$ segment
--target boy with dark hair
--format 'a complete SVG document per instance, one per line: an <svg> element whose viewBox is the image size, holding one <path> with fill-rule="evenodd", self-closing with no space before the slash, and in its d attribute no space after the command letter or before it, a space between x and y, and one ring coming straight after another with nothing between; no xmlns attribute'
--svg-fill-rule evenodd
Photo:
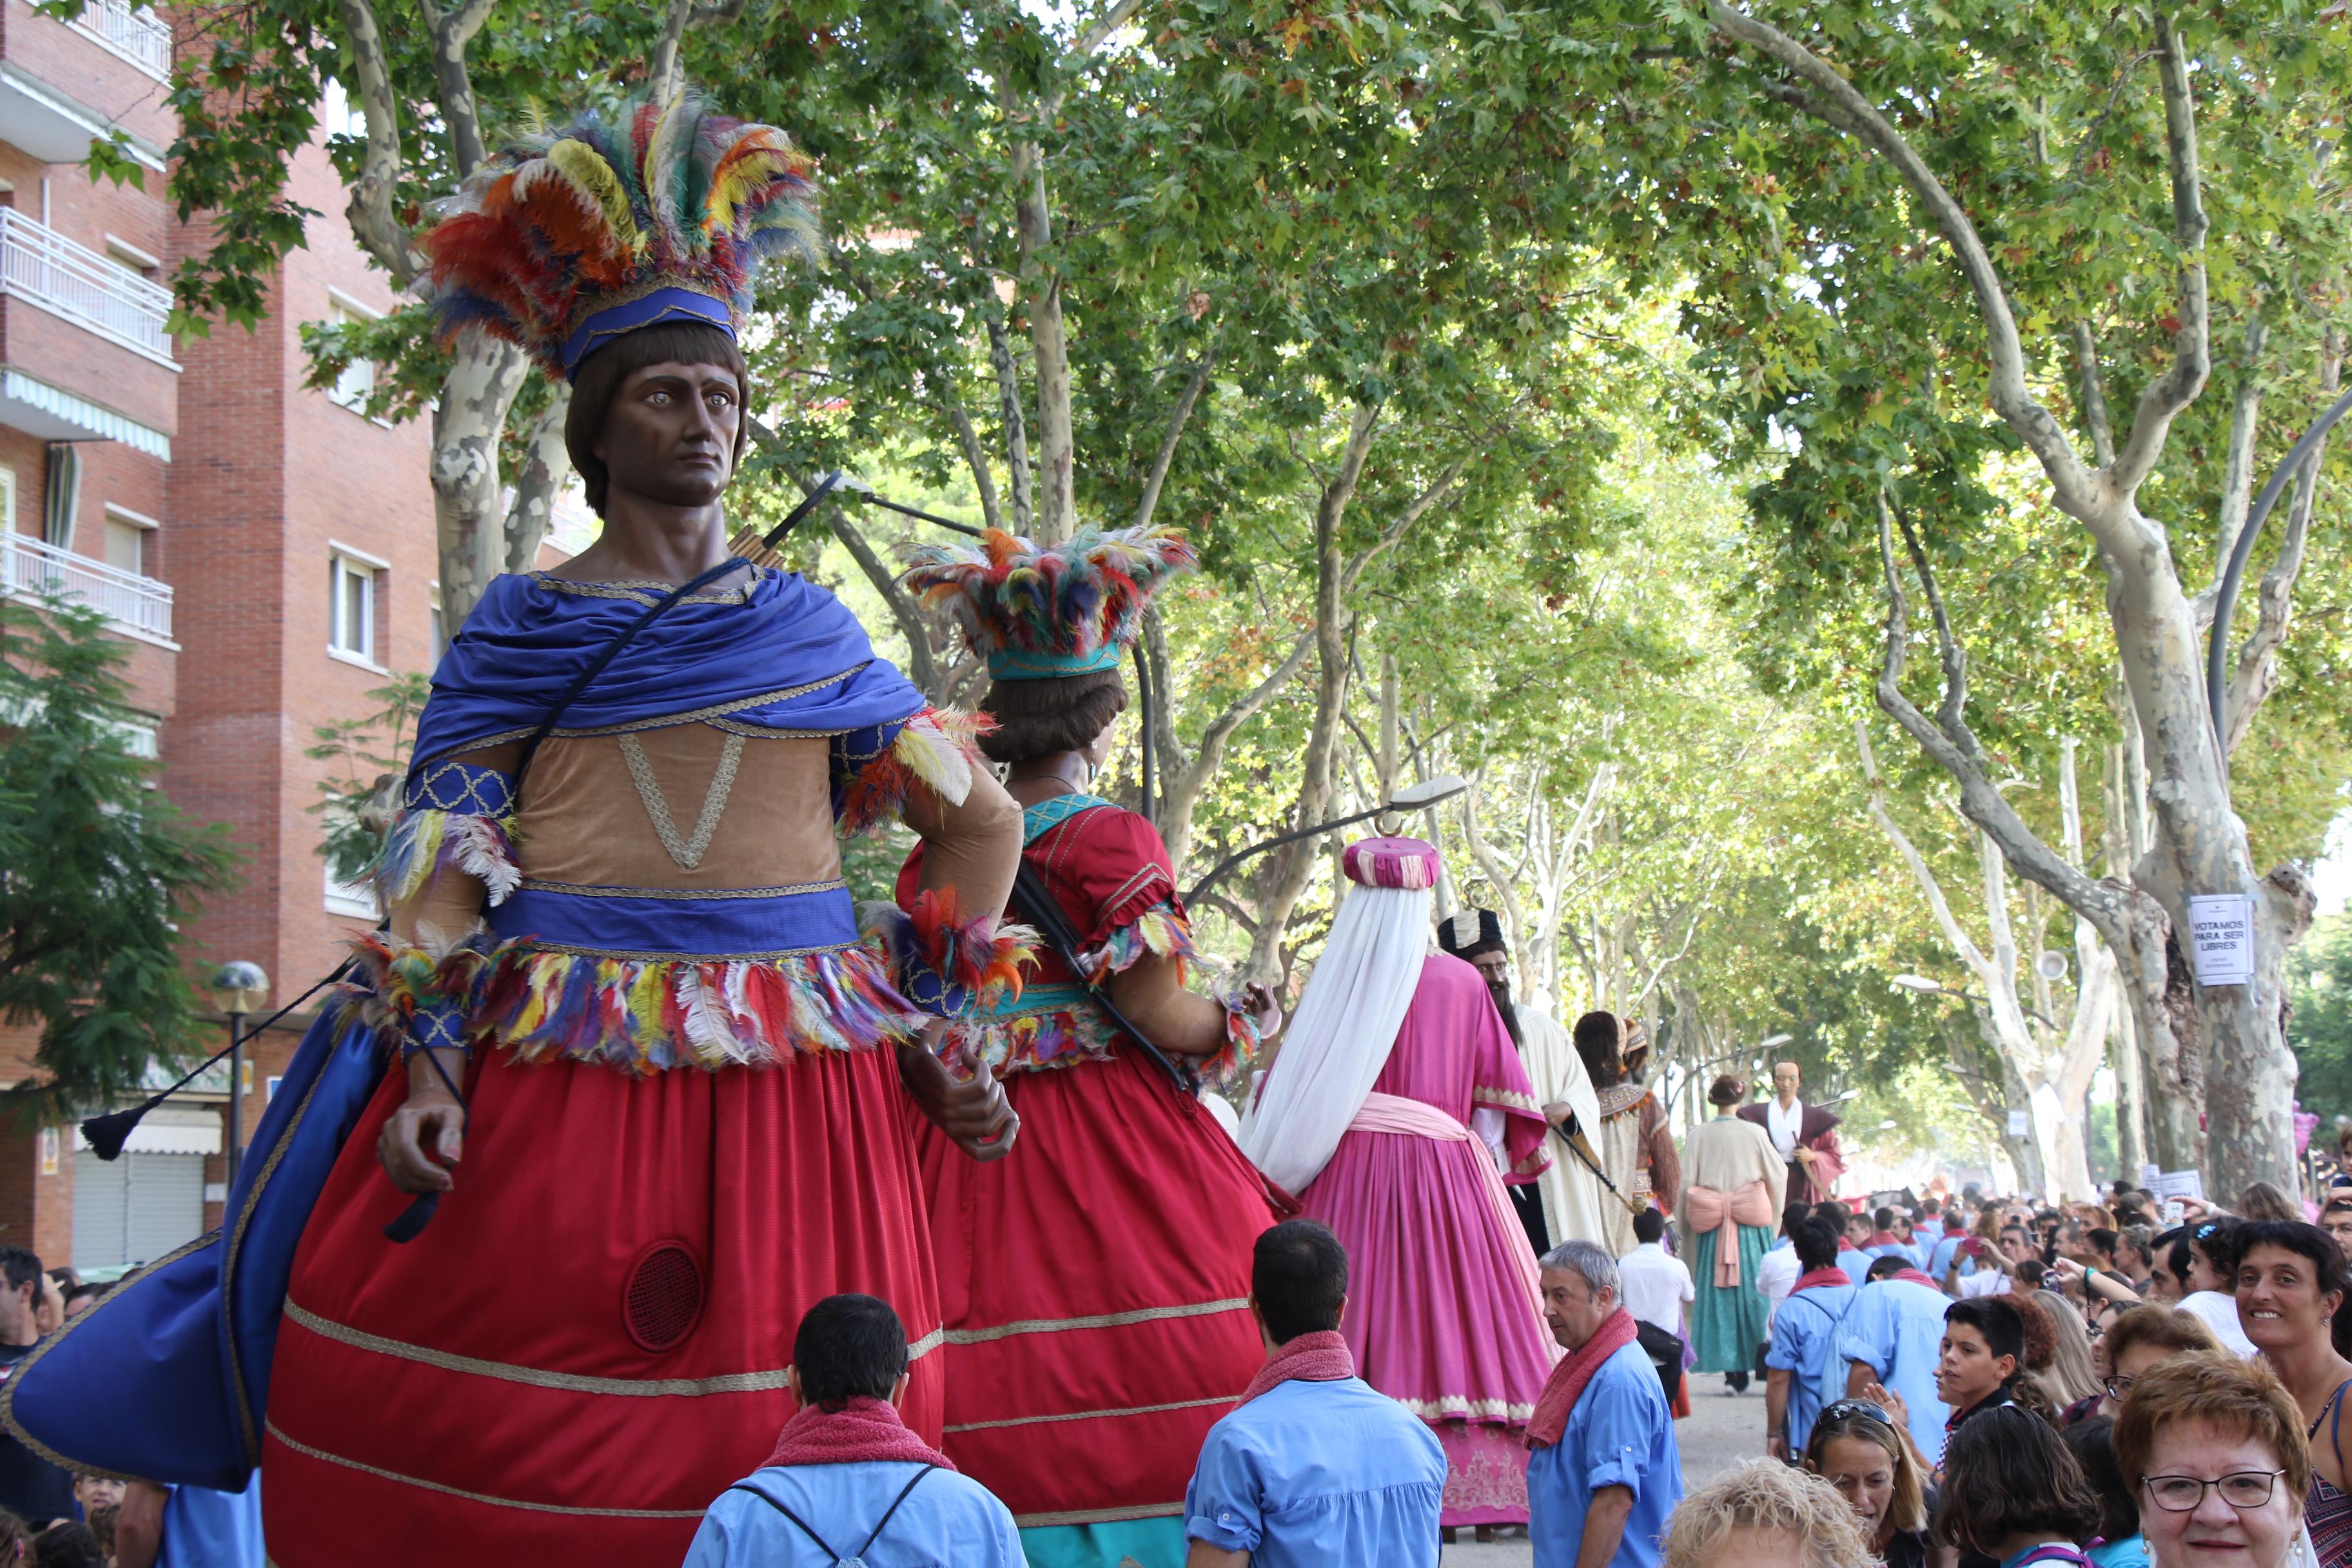
<svg viewBox="0 0 2352 1568"><path fill-rule="evenodd" d="M979 1568L1021 1568L1024 1561L1016 1527L1003 1503L902 1425L895 1404L906 1394L910 1360L903 1323L889 1304L871 1296L845 1292L819 1300L799 1323L786 1380L801 1408L783 1427L775 1450L755 1474L728 1489L705 1513L684 1568L829 1568L842 1561L859 1561L876 1567L951 1562Z"/></svg>
<svg viewBox="0 0 2352 1568"><path fill-rule="evenodd" d="M1936 1380L1939 1397L1952 1411L1947 1431L1954 1431L1984 1411L2015 1404L2009 1385L2024 1365L2026 1334L2022 1318L2015 1306L2000 1297L1989 1296L1954 1302L1946 1310L1944 1332Z"/></svg>
<svg viewBox="0 0 2352 1568"><path fill-rule="evenodd" d="M1211 1428L1188 1491L1185 1510L1190 1568L1270 1568L1354 1563L1434 1567L1439 1559L1439 1521L1448 1463L1436 1436L1411 1412L1355 1377L1351 1353L1338 1329L1347 1303L1348 1258L1335 1234L1315 1220L1296 1217L1261 1233L1254 1253L1252 1303L1269 1356L1237 1407Z"/></svg>

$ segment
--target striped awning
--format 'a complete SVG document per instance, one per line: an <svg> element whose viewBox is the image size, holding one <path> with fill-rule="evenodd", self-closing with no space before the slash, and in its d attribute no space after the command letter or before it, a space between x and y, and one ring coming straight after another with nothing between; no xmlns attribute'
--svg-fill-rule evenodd
<svg viewBox="0 0 2352 1568"><path fill-rule="evenodd" d="M169 436L105 407L11 368L0 369L0 423L53 441L96 438L116 441L166 461L172 457Z"/></svg>

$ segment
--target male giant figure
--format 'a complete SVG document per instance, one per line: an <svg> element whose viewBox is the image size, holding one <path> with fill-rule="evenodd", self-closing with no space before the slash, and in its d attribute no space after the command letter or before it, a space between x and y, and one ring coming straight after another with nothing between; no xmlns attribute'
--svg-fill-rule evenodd
<svg viewBox="0 0 2352 1568"><path fill-rule="evenodd" d="M1547 1145L1552 1156L1550 1166L1531 1184L1512 1188L1511 1196L1538 1256L1569 1239L1606 1240L1601 1215L1607 1206L1631 1207L1606 1190L1596 1144L1601 1117L1591 1077L1568 1032L1543 1009L1516 1001L1511 988L1512 961L1501 921L1492 910L1468 910L1440 921L1437 934L1441 950L1473 964L1486 981L1504 1026L1520 1052L1535 1098L1552 1131Z"/></svg>
<svg viewBox="0 0 2352 1568"><path fill-rule="evenodd" d="M1831 1198L1843 1164L1835 1132L1841 1119L1822 1107L1805 1105L1801 1099L1801 1070L1794 1061L1781 1061L1773 1067L1774 1097L1767 1102L1742 1107L1739 1116L1764 1128L1788 1169L1787 1202L1821 1202Z"/></svg>

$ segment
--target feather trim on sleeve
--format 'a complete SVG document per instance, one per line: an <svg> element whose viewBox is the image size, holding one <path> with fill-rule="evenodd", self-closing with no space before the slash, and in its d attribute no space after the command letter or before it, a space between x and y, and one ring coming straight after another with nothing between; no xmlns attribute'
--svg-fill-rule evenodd
<svg viewBox="0 0 2352 1568"><path fill-rule="evenodd" d="M1090 984L1100 984L1108 975L1128 970L1149 955L1176 960L1180 984L1196 954L1189 919L1170 902L1163 900L1138 912L1132 919L1108 932L1098 945L1078 953L1084 974Z"/></svg>
<svg viewBox="0 0 2352 1568"><path fill-rule="evenodd" d="M867 903L860 910L868 946L878 953L898 993L926 1013L958 1017L992 1005L1001 997L1018 997L1023 984L1023 968L1034 965L1039 935L1026 924L1000 923L992 914L962 919L952 889L923 889L908 910L883 900Z"/></svg>
<svg viewBox="0 0 2352 1568"><path fill-rule="evenodd" d="M898 816L917 786L926 786L953 805L961 805L970 794L975 766L986 766L977 746L977 737L996 727L987 715L932 708L914 715L898 731L888 745L857 772L844 793L838 821L843 833L864 834Z"/></svg>

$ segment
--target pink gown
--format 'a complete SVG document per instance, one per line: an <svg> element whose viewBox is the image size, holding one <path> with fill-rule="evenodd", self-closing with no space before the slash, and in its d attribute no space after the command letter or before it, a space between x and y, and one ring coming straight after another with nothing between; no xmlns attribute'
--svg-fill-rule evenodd
<svg viewBox="0 0 2352 1568"><path fill-rule="evenodd" d="M1523 1433L1557 1352L1527 1284L1529 1245L1517 1220L1499 1213L1475 1163L1491 1161L1486 1143L1350 1130L1301 1199L1306 1213L1332 1227L1350 1260L1349 1302L1342 1325L1361 1377L1432 1425L1450 1460L1442 1516L1446 1526L1526 1522L1528 1516ZM1456 957L1431 954L1374 1092L1418 1100L1466 1125L1480 1107L1502 1113L1507 1183L1529 1183L1549 1164L1542 1144L1547 1129L1524 1068L1475 968Z"/></svg>

